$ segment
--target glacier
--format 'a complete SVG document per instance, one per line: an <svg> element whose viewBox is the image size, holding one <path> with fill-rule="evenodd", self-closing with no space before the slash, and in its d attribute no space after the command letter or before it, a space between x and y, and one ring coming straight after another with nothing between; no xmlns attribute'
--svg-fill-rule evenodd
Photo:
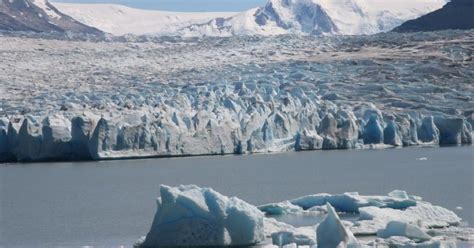
<svg viewBox="0 0 474 248"><path fill-rule="evenodd" d="M299 203L308 202L307 206L314 205L314 196L325 196L329 199L339 199L342 195L357 196L358 199L338 201L340 207L334 208L330 202L322 203L318 202L319 208L304 209L287 201L281 203L270 203L258 208L235 197L229 198L209 188L203 188L193 185L185 185L173 187L161 185L160 189L161 195L157 201L158 206L153 223L147 236L140 238L134 247L185 246L221 246L250 245L268 247L287 247L300 246L316 248L337 247L457 247L457 243L462 240L470 242L474 234L474 229L463 226L460 218L453 212L425 201L420 197L407 194L407 192L399 190L394 191L385 196L370 196L348 193L339 195L319 194L297 198ZM277 219L282 216L309 218L320 215L320 221L315 220L313 224L301 226L295 226ZM354 203L361 203L361 199L372 200L372 205L378 206L360 207L360 213L355 215L339 209L352 210ZM409 199L413 202L400 211L397 204L393 205L387 204L403 201ZM274 212L267 207L278 205L292 211ZM363 224L370 219L373 223L379 223L375 229L373 225ZM442 222L450 223L443 226L438 226ZM365 211L366 208L375 209Z"/></svg>
<svg viewBox="0 0 474 248"><path fill-rule="evenodd" d="M225 38L158 38L129 36L127 40L77 41L73 43L66 40L31 37L27 39L1 34L3 61L0 65L0 96L0 161L94 160L128 158L234 154L339 149L472 144L474 116L472 112L473 86L472 31L446 31L442 32L407 34L382 34L373 36L317 37L288 35L272 37L253 36Z"/></svg>

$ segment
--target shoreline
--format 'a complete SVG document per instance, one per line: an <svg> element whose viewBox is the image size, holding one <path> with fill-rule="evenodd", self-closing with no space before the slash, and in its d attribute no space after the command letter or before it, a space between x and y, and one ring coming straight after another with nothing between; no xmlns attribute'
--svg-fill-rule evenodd
<svg viewBox="0 0 474 248"><path fill-rule="evenodd" d="M371 147L371 145L362 148L342 149L330 149L326 150L322 149L315 150L291 151L267 152L259 152L239 154L204 154L198 155L164 156L142 156L114 158L107 158L95 160L91 159L77 160L56 160L34 161L18 161L0 162L0 166L9 166L33 164L49 163L53 164L58 163L65 163L69 162L74 163L87 163L98 162L121 161L133 161L150 160L173 159L200 158L230 157L255 156L268 156L278 154L300 153L323 152L332 152L355 151L366 151L392 149L426 149L439 148L443 149L447 148L464 147L474 147L474 144L441 145L429 144L420 144L422 145L398 146L390 146L388 145L376 147Z"/></svg>

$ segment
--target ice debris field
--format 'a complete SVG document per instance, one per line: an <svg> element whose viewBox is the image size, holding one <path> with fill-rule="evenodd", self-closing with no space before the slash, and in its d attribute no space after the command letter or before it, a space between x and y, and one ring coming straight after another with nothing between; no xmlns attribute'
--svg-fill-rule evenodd
<svg viewBox="0 0 474 248"><path fill-rule="evenodd" d="M97 160L123 158L252 153L395 146L472 144L474 117L474 60L474 31L445 31L443 32L403 34L388 33L370 36L348 36L318 37L291 35L264 37L256 36L217 38L184 38L127 36L115 41L76 41L0 35L0 152L0 161Z"/></svg>
<svg viewBox="0 0 474 248"><path fill-rule="evenodd" d="M158 208L149 233L137 242L136 247L209 246L230 246L293 247L302 246L320 248L345 247L349 248L368 247L419 247L430 248L453 247L469 247L470 242L474 242L474 229L462 226L461 220L454 212L422 200L421 197L409 195L404 191L394 191L385 196L364 196L357 193L347 193L339 195L321 194L309 195L293 200L256 207L234 197L229 198L209 188L202 188L192 185L176 187L175 188L161 185L160 190L161 197L157 199ZM295 226L287 222L278 221L283 215L288 219L301 217L306 218L318 217L321 219L309 225Z"/></svg>

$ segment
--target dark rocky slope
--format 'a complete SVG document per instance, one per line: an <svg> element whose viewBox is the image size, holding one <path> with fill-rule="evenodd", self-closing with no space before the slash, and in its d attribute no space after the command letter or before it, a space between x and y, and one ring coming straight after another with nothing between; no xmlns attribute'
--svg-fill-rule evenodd
<svg viewBox="0 0 474 248"><path fill-rule="evenodd" d="M442 8L413 20L408 21L393 30L396 32L410 32L431 31L453 29L459 29L463 30L474 29L474 0L453 0L448 3Z"/></svg>
<svg viewBox="0 0 474 248"><path fill-rule="evenodd" d="M46 0L0 0L0 31L27 31L40 33L47 32L54 32L63 33L68 32L89 34L96 35L103 35L103 32L95 28L85 25L62 13Z"/></svg>

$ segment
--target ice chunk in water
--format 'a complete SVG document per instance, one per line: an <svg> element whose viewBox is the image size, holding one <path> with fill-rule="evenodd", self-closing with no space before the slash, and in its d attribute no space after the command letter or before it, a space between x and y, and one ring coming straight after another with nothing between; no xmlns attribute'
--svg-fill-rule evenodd
<svg viewBox="0 0 474 248"><path fill-rule="evenodd" d="M379 247L451 247L454 243L449 240L450 237L467 237L473 233L469 228L457 227L461 220L454 212L431 204L416 196L408 195L405 191L397 190L390 193L386 196L366 196L355 193L347 193L340 195L318 194L299 198L294 200L264 205L259 209L237 198L226 197L211 189L191 185L174 188L161 186L161 198L157 199L158 208L150 231L147 236L139 241L138 247L176 246L228 246L261 244L271 238L272 244L279 246L296 245L313 246L317 242L317 248L334 247L360 247L365 245L367 240L357 240L354 235L376 235L382 237L366 244ZM326 218L318 225L319 218L312 223L297 227L273 218L266 218L262 212L275 215L302 216L306 218L315 213ZM354 213L345 221L341 220L336 211ZM442 229L429 229L438 227ZM338 206L333 208L333 203ZM321 214L327 211L327 215Z"/></svg>
<svg viewBox="0 0 474 248"><path fill-rule="evenodd" d="M278 215L301 212L303 209L299 206L293 204L288 201L283 201L285 202L276 203L272 203L260 206L258 208L262 211L269 215Z"/></svg>
<svg viewBox="0 0 474 248"><path fill-rule="evenodd" d="M235 197L229 198L209 188L200 188L193 185L174 188L166 186L160 186L161 197L158 201L158 209L153 222L151 229L141 247L176 246L217 246L240 245L250 245L259 243L264 241L264 217L263 213L253 206Z"/></svg>
<svg viewBox="0 0 474 248"><path fill-rule="evenodd" d="M386 229L382 229L377 232L377 236L383 238L388 238L394 236L399 236L406 237L410 239L422 241L426 241L431 239L431 237L418 227L414 225L402 222L396 221L392 221L387 224Z"/></svg>
<svg viewBox="0 0 474 248"><path fill-rule="evenodd" d="M280 246L280 247L285 245L292 244L294 241L294 236L292 232L284 231L280 232L274 233L270 236L272 236L272 243L275 245Z"/></svg>
<svg viewBox="0 0 474 248"><path fill-rule="evenodd" d="M389 196L362 196L355 192L338 195L320 194L310 195L301 197L290 201L290 203L301 207L304 209L309 209L316 206L322 206L329 202L337 211L351 213L358 213L360 208L368 206L383 207L387 207L397 209L404 209L416 205L417 196L408 196L406 192L402 191L394 191L389 194Z"/></svg>
<svg viewBox="0 0 474 248"><path fill-rule="evenodd" d="M318 226L317 231L317 248L333 248L338 247L357 248L361 246L350 230L346 229L339 218L334 208L328 203L327 206L328 214L325 220Z"/></svg>

